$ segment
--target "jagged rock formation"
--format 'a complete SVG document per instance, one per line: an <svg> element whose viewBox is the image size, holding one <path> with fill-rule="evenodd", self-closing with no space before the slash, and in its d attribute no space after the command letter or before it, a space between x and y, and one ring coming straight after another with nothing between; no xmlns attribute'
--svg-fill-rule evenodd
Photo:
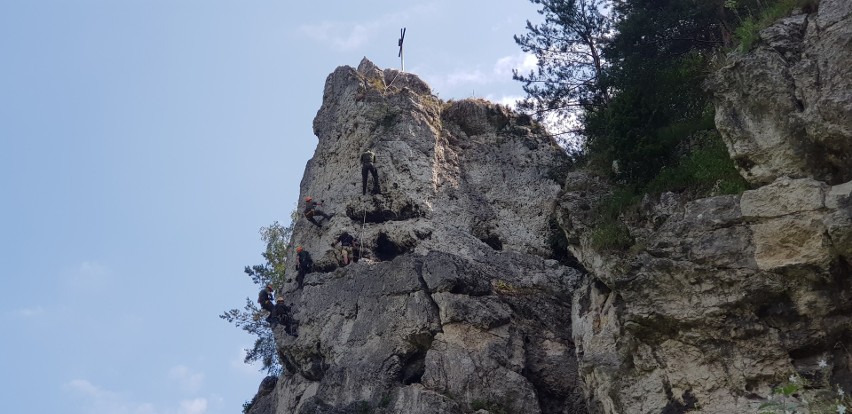
<svg viewBox="0 0 852 414"><path fill-rule="evenodd" d="M816 13L797 15L783 19L760 33L760 41L754 51L729 56L727 65L716 73L709 86L716 96L716 124L744 178L755 184L768 184L780 176L811 177L834 185L852 179L852 142L849 138L852 134L852 63L852 2L845 0L821 0Z"/></svg>
<svg viewBox="0 0 852 414"><path fill-rule="evenodd" d="M336 215L321 229L299 219L292 241L310 251L317 264L300 291L292 279L285 286L300 326L296 339L276 328L276 339L285 370L272 395L276 413L465 413L483 409L491 412L586 413L579 386L570 325L571 292L579 285L582 273L555 260L548 238L560 185L556 180L568 161L563 152L527 118L485 101L442 102L431 94L429 87L415 76L393 70L381 71L365 59L358 68L340 67L327 78L323 103L313 123L319 142L314 156L307 164L300 194L324 201L324 210ZM365 244L366 258L341 268L330 245L344 230L359 237ZM377 154L382 195L361 195L359 154L370 146Z"/></svg>
<svg viewBox="0 0 852 414"><path fill-rule="evenodd" d="M761 33L763 41L753 52L729 57L731 63L718 72L710 87L715 88L718 128L743 176L758 187L739 196L721 196L689 201L669 192L656 199L647 198L639 209L622 217L636 243L629 252L596 251L588 241L595 226L594 208L609 191L607 184L583 172L569 174L561 200L560 220L575 256L590 272L574 296L572 327L583 385L591 413L753 413L790 375L798 374L814 384L804 392L809 399L838 385L848 390L852 381L852 190L852 167L852 1L822 0L818 12L784 19Z"/></svg>
<svg viewBox="0 0 852 414"><path fill-rule="evenodd" d="M771 389L795 373L849 387L852 383L852 359L846 347L852 344L852 278L850 272L852 225L852 182L832 187L816 180L785 178L739 196L720 196L687 202L668 192L659 200L649 200L627 222L637 244L630 254L595 251L588 247L588 229L593 224L585 214L574 214L582 204L594 206L602 193L588 190L606 185L582 173L573 173L563 198L563 219L577 244L571 246L592 275L575 294L572 321L582 380L594 412L611 413L752 413L771 393ZM830 368L817 368L820 359L826 360ZM820 376L830 371L830 379Z"/></svg>
<svg viewBox="0 0 852 414"><path fill-rule="evenodd" d="M299 219L292 240L312 253L317 264L300 290L292 279L285 286L300 326L296 339L276 328L276 340L286 372L272 388L262 386L250 414L319 413L753 413L793 373L812 381L808 398L837 386L852 389L852 97L851 2L843 0L822 0L818 10L788 18L763 31L756 50L732 57L709 84L716 96L717 125L739 170L756 187L742 194L692 200L668 192L621 217L635 242L629 252L594 249L590 240L597 224L596 207L611 190L609 185L585 172L564 173L569 165L562 152L525 117L484 101L441 102L417 76L378 68L365 59L357 69L342 66L328 77L322 106L313 124L319 143L305 171L300 194L325 201L325 210L336 215L321 229ZM361 195L358 155L368 147L376 149L383 195ZM366 244L366 258L341 268L330 244L345 230ZM293 258L287 274L295 275Z"/></svg>

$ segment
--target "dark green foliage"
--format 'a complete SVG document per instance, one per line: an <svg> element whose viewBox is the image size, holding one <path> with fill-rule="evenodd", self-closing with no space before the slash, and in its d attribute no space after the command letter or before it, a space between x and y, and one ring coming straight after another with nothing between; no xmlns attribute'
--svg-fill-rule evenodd
<svg viewBox="0 0 852 414"><path fill-rule="evenodd" d="M602 104L601 100L606 98L606 91L601 89L599 79L603 70L601 49L611 28L611 21L603 11L604 0L530 0L540 6L539 13L545 17L544 23L535 25L527 21L528 33L515 36L515 41L523 51L534 54L538 60L536 71L525 74L515 71L513 78L523 83L523 89L528 95L527 99L519 104L520 108L534 112L540 117L546 113L561 117L567 117L577 109Z"/></svg>
<svg viewBox="0 0 852 414"><path fill-rule="evenodd" d="M707 142L701 142L699 147L691 152L674 166L663 170L648 183L646 191L653 194L657 194L667 191L688 191L696 197L727 194L738 194L748 189L748 184L736 170L726 148L717 134L709 134Z"/></svg>
<svg viewBox="0 0 852 414"><path fill-rule="evenodd" d="M741 19L740 25L735 29L734 34L741 51L747 51L751 49L754 43L759 38L759 31L769 26L777 20L790 14L794 9L799 8L810 11L816 8L819 0L778 0L767 2L768 6L757 14L753 15L749 10L748 16ZM736 5L737 1L732 1L732 5Z"/></svg>
<svg viewBox="0 0 852 414"><path fill-rule="evenodd" d="M246 350L245 363L250 364L256 362L261 362L261 369L269 375L277 376L282 371L271 328L264 318L265 311L260 309L255 299L247 297L246 303L242 309L231 309L218 316L252 335L257 337L252 348ZM258 291L267 284L271 284L275 287L283 285L288 249L288 242L293 229L293 223L285 227L275 222L268 227L260 228L261 238L266 244L266 248L262 255L266 261L263 264L245 267L244 271L257 286Z"/></svg>
<svg viewBox="0 0 852 414"><path fill-rule="evenodd" d="M602 0L530 0L539 6L545 21L539 25L527 24L528 33L515 37L522 50L535 54L539 60L537 71L528 75L515 74L515 78L523 83L529 98L522 108L534 111L560 111L578 116L582 124L581 133L585 139L585 158L593 168L619 183L641 187L653 180L664 168L669 169L679 164L682 153L676 152L682 141L696 131L713 128L710 96L702 87L715 59L738 40L746 47L756 38L758 30L797 7L814 8L815 0L630 0L606 2ZM614 160L619 167L614 173L612 167ZM656 183L672 181L665 177Z"/></svg>
<svg viewBox="0 0 852 414"><path fill-rule="evenodd" d="M618 221L607 221L597 225L591 235L591 247L597 250L621 250L626 249L633 245L633 239L630 235L626 226Z"/></svg>
<svg viewBox="0 0 852 414"><path fill-rule="evenodd" d="M248 412L254 404L254 399L253 399L243 403L242 408L242 412L245 414L249 413Z"/></svg>
<svg viewBox="0 0 852 414"><path fill-rule="evenodd" d="M615 189L612 194L601 201L597 208L596 214L597 222L594 230L591 235L591 246L596 249L601 250L608 250L629 248L634 242L626 227L619 219L621 214L630 207L636 205L641 199L639 192L630 187L621 187Z"/></svg>
<svg viewBox="0 0 852 414"><path fill-rule="evenodd" d="M471 401L471 409L475 411L481 410L485 410L493 414L506 414L509 412L498 404L494 402L489 401L477 400L479 399Z"/></svg>

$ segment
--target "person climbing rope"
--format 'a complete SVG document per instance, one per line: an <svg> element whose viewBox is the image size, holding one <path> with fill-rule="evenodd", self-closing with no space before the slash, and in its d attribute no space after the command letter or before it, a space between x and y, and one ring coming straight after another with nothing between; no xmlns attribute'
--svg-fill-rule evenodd
<svg viewBox="0 0 852 414"><path fill-rule="evenodd" d="M296 253L297 251L297 259L296 268L298 272L296 280L297 282L298 289L302 289L304 280L304 276L312 271L313 261L310 254L301 246L297 246Z"/></svg>
<svg viewBox="0 0 852 414"><path fill-rule="evenodd" d="M259 293L258 299L258 303L260 304L263 309L271 312L274 307L272 300L272 296L273 288L271 284L267 284Z"/></svg>
<svg viewBox="0 0 852 414"><path fill-rule="evenodd" d="M270 312L270 315L266 318L266 322L273 323L273 319L274 305L272 300L272 296L273 288L271 284L267 284L264 288L260 290L258 298L258 303L260 304L261 308Z"/></svg>
<svg viewBox="0 0 852 414"><path fill-rule="evenodd" d="M368 149L361 154L360 159L362 167L362 195L366 195L368 173L373 175L373 188L371 194L381 194L377 172L375 165L376 157L372 149Z"/></svg>
<svg viewBox="0 0 852 414"><path fill-rule="evenodd" d="M354 260L353 251L359 248L359 244L356 238L351 235L347 232L343 232L331 245L334 249L339 242L340 246L338 250L340 253L342 258L343 266L348 265L353 258Z"/></svg>
<svg viewBox="0 0 852 414"><path fill-rule="evenodd" d="M329 215L318 209L317 207L322 205L322 202L313 201L312 197L309 196L305 198L305 205L304 214L307 220L318 227L323 227L320 223L316 221L315 217L318 216L322 217L326 220L330 220L334 215Z"/></svg>
<svg viewBox="0 0 852 414"><path fill-rule="evenodd" d="M284 328L286 334L293 336L297 336L295 322L291 314L291 309L284 302L285 298L281 295L278 295L274 309L271 314L271 316L276 323L282 325Z"/></svg>

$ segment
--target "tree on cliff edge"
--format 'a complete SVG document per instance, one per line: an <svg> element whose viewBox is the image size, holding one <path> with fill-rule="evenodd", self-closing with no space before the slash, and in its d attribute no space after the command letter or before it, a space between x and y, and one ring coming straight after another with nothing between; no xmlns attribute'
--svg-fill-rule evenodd
<svg viewBox="0 0 852 414"><path fill-rule="evenodd" d="M524 52L535 54L537 61L537 69L525 75L514 70L513 78L521 82L528 97L518 104L521 109L533 112L540 117L549 115L564 118L578 111L603 104L608 101L608 94L600 81L604 71L602 56L602 49L607 40L611 27L611 19L605 14L606 0L530 0L535 4L542 5L538 13L544 16L545 22L536 26L527 20L527 33L513 37Z"/></svg>
<svg viewBox="0 0 852 414"><path fill-rule="evenodd" d="M247 296L245 306L241 309L231 309L218 316L230 323L256 337L254 345L251 349L246 349L245 363L250 364L257 362L261 363L261 371L265 371L269 375L279 376L281 372L281 365L279 361L272 330L263 317L264 312L254 300ZM266 248L262 255L266 262L260 265L248 266L243 270L259 289L268 284L278 287L283 286L288 248L288 242L293 230L293 222L285 227L276 221L271 225L260 229L261 238L266 244Z"/></svg>

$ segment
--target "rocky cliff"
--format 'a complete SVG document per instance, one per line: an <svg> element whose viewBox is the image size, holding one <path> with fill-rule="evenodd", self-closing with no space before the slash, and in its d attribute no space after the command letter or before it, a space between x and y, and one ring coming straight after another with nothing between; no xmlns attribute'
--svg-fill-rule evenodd
<svg viewBox="0 0 852 414"><path fill-rule="evenodd" d="M817 398L839 386L852 389L852 170L851 3L844 0L823 0L819 10L785 19L764 31L755 51L733 55L709 83L716 96L718 128L741 172L755 187L741 195L690 200L673 192L645 199L640 207L621 217L635 243L628 251L595 250L590 242L595 208L611 190L608 184L584 172L566 173L570 164L560 149L528 118L481 100L442 102L414 75L378 68L365 59L358 68L340 67L327 78L322 105L313 123L318 148L306 168L300 196L324 201L323 209L336 215L320 229L300 218L291 240L310 252L317 263L300 290L293 279L284 286L300 328L296 338L276 327L275 335L285 374L262 387L249 413L752 413L772 396L773 388L794 376L810 382L800 397ZM377 153L382 195L361 195L359 154L370 147ZM364 258L342 267L331 245L344 230L364 241ZM296 275L293 257L287 275Z"/></svg>
<svg viewBox="0 0 852 414"><path fill-rule="evenodd" d="M272 392L260 397L255 412L298 413L461 413L485 409L494 412L585 412L570 327L571 295L581 281L581 272L558 262L547 236L556 232L553 215L567 158L558 147L525 117L484 101L442 102L432 95L428 86L414 75L377 68L365 59L358 68L340 67L327 78L322 105L313 124L319 142L302 180L300 196L323 200L323 209L334 217L320 229L302 219L296 223L292 242L310 252L317 263L300 290L293 279L285 287L300 324L298 337L287 336L281 328L274 332L285 371ZM376 152L382 195L362 195L359 155L369 147ZM330 245L344 231L363 241L365 258L342 268Z"/></svg>
<svg viewBox="0 0 852 414"><path fill-rule="evenodd" d="M636 243L629 252L596 251L590 247L589 236L595 222L590 212L610 190L606 184L582 172L571 173L560 199L560 222L571 244L570 249L590 272L573 296L572 333L578 356L581 382L592 413L757 413L759 406L773 398L773 388L793 380L809 383L796 401L835 399L834 387L852 388L852 199L852 71L852 1L823 0L816 12L789 17L764 30L755 51L732 54L708 85L716 96L716 125L743 176L756 187L741 195L689 200L669 192L656 199L646 198L639 209L622 217Z"/></svg>

